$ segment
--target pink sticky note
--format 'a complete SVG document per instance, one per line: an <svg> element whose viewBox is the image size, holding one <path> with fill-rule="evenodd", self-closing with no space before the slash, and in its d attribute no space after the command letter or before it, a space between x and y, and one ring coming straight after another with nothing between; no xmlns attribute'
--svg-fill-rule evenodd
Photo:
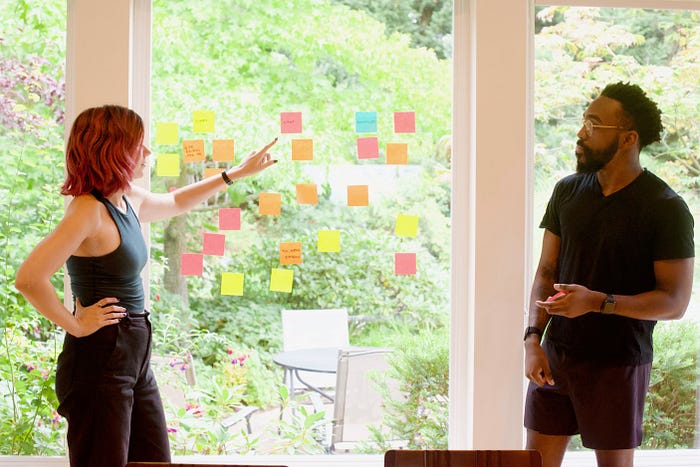
<svg viewBox="0 0 700 467"><path fill-rule="evenodd" d="M219 208L219 230L241 230L241 212L240 208Z"/></svg>
<svg viewBox="0 0 700 467"><path fill-rule="evenodd" d="M415 112L411 111L407 112L394 112L394 133L415 133L416 129L415 118Z"/></svg>
<svg viewBox="0 0 700 467"><path fill-rule="evenodd" d="M181 256L181 263L180 274L184 276L201 276L203 273L203 254L183 253Z"/></svg>
<svg viewBox="0 0 700 467"><path fill-rule="evenodd" d="M364 138L357 138L357 149L358 159L375 159L379 157L379 150L378 141L377 137L366 137Z"/></svg>
<svg viewBox="0 0 700 467"><path fill-rule="evenodd" d="M416 275L416 253L395 253L395 274L400 275Z"/></svg>
<svg viewBox="0 0 700 467"><path fill-rule="evenodd" d="M203 254L206 255L223 256L225 251L225 240L226 238L224 234L211 233L207 232L208 233L204 233L203 240Z"/></svg>
<svg viewBox="0 0 700 467"><path fill-rule="evenodd" d="M302 133L302 112L281 112L280 117L281 129L281 133L285 134L294 133Z"/></svg>

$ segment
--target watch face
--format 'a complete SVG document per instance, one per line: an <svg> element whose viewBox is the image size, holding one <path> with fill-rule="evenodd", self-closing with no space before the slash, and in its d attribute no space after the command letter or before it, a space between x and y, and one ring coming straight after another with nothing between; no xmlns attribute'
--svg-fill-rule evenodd
<svg viewBox="0 0 700 467"><path fill-rule="evenodd" d="M615 308L615 301L606 300L603 309L603 314L610 314L614 312Z"/></svg>

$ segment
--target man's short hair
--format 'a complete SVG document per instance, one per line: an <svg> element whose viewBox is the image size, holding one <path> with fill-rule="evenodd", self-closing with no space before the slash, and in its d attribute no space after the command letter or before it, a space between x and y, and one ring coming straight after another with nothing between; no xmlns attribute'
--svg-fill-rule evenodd
<svg viewBox="0 0 700 467"><path fill-rule="evenodd" d="M617 82L606 86L601 93L601 95L620 102L623 110L624 117L627 121L626 123L639 134L639 138L640 150L649 144L660 141L663 126L661 120L661 112L656 103L648 97L646 93L638 85L621 82Z"/></svg>

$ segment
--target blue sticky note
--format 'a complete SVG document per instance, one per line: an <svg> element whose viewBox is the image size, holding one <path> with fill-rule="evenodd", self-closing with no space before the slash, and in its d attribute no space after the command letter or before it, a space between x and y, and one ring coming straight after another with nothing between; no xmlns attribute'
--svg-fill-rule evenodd
<svg viewBox="0 0 700 467"><path fill-rule="evenodd" d="M357 133L377 133L377 112L371 111L362 111L355 113L355 127Z"/></svg>

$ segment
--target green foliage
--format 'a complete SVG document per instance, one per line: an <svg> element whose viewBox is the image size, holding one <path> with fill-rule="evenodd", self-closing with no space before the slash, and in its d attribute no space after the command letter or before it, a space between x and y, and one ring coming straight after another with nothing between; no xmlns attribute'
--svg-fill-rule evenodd
<svg viewBox="0 0 700 467"><path fill-rule="evenodd" d="M691 321L659 323L654 333L655 343L655 356L652 368L649 393L646 401L645 416L643 427L644 435L644 448L662 449L688 448L693 446L697 434L697 390L700 377L700 324Z"/></svg>
<svg viewBox="0 0 700 467"><path fill-rule="evenodd" d="M389 430L390 438L383 434L378 430L373 430L373 436L378 445L387 448L391 439L407 441L409 449L447 449L447 436L449 372L449 342L447 329L440 332L405 333L396 338L396 350L390 357L391 369L388 376L399 382L400 397L392 396L388 386L384 385L386 408L384 423Z"/></svg>

